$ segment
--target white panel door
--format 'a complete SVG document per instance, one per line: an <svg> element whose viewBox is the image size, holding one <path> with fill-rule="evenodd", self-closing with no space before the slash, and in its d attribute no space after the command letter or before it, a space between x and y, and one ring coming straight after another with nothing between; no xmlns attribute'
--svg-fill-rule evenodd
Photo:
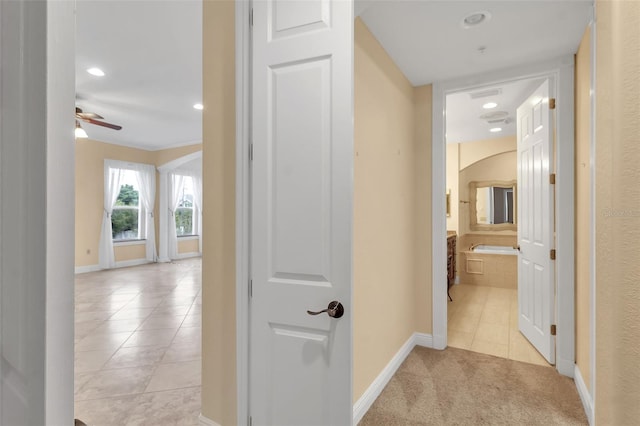
<svg viewBox="0 0 640 426"><path fill-rule="evenodd" d="M252 280L250 358L250 416L253 425L347 425L352 423L352 401L351 344L353 117L353 3L345 0L262 0L253 3L252 80L252 127L253 159L252 163L251 276ZM313 316L307 312L325 310L331 301L339 301L345 308L341 318L330 317L328 312Z"/></svg>
<svg viewBox="0 0 640 426"><path fill-rule="evenodd" d="M518 178L517 208L518 235L520 250L519 257L518 274L519 328L522 333L551 364L555 363L555 341L550 329L555 317L555 283L554 264L550 257L550 251L553 247L553 193L549 179L550 167L553 156L552 145L553 137L549 104L550 95L549 82L547 79L517 110Z"/></svg>

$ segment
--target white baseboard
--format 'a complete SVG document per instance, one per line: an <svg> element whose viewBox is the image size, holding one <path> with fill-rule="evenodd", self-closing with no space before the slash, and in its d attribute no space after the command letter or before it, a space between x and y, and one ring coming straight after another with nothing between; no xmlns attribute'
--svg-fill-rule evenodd
<svg viewBox="0 0 640 426"><path fill-rule="evenodd" d="M93 272L99 271L101 270L100 266L96 264L97 265L93 265L79 266L75 267L75 274L79 274Z"/></svg>
<svg viewBox="0 0 640 426"><path fill-rule="evenodd" d="M114 268L122 268L126 267L137 266L150 263L154 263L142 258L144 259L132 259L134 260L116 262ZM101 265L93 265L81 266L75 267L75 273L78 274L100 271L104 269L99 266Z"/></svg>
<svg viewBox="0 0 640 426"><path fill-rule="evenodd" d="M201 257L201 253L199 252L188 252L186 253L181 253L177 254L175 260L187 259L188 258Z"/></svg>
<svg viewBox="0 0 640 426"><path fill-rule="evenodd" d="M413 336L414 336L415 345L418 346L430 348L434 348L433 341L433 337L431 334L419 333L415 332Z"/></svg>
<svg viewBox="0 0 640 426"><path fill-rule="evenodd" d="M590 425L594 425L594 406L592 397L587 387L581 374L580 370L577 365L575 365L574 374L574 379L578 393L581 399L589 424Z"/></svg>
<svg viewBox="0 0 640 426"><path fill-rule="evenodd" d="M137 266L150 263L154 263L149 261L145 258L141 258L143 259L136 259L125 261L116 262L115 264L115 268L122 268L126 267Z"/></svg>
<svg viewBox="0 0 640 426"><path fill-rule="evenodd" d="M222 426L212 420L200 414L199 417L199 425L202 426Z"/></svg>
<svg viewBox="0 0 640 426"><path fill-rule="evenodd" d="M414 333L403 345L353 406L353 424L357 425L362 419L367 412L406 358L416 345L428 347L431 347L432 339L431 335L420 333Z"/></svg>

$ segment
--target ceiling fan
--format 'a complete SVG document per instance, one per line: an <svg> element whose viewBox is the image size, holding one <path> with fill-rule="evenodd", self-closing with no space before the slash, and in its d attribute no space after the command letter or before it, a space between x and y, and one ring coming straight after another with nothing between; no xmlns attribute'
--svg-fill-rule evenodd
<svg viewBox="0 0 640 426"><path fill-rule="evenodd" d="M122 126L117 125L99 120L104 120L104 118L96 113L88 112L83 112L81 108L76 107L75 115L76 121L76 137L87 138L86 132L82 128L80 124L79 120L87 123L109 128L115 130L121 130Z"/></svg>

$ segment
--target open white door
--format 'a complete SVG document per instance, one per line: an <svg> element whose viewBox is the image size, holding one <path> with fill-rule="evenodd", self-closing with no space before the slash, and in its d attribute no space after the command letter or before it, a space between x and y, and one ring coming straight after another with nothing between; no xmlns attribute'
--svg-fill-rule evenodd
<svg viewBox="0 0 640 426"><path fill-rule="evenodd" d="M551 331L551 326L554 322L555 288L554 264L550 255L554 240L553 211L553 193L550 182L550 166L553 160L551 114L549 103L550 95L549 82L547 79L517 110L518 191L517 196L518 235L520 250L519 257L518 274L519 330L550 363L555 364L555 341Z"/></svg>
<svg viewBox="0 0 640 426"><path fill-rule="evenodd" d="M353 3L345 0L262 0L253 2L252 79L252 165L251 264L250 413L252 425L346 425L352 423L352 307L351 303L352 267L353 83ZM342 317L335 311L312 315L306 312L326 309L331 301L339 301L345 309Z"/></svg>

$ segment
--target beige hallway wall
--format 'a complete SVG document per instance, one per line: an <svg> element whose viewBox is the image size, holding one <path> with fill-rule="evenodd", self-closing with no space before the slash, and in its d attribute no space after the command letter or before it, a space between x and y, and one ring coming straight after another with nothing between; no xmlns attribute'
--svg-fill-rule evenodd
<svg viewBox="0 0 640 426"><path fill-rule="evenodd" d="M203 232L211 237L203 239L202 286L203 305L202 322L202 415L221 425L228 426L240 424L237 419L236 343L235 220L235 125L235 3L231 0L204 0L203 5L203 103L205 107L203 115Z"/></svg>
<svg viewBox="0 0 640 426"><path fill-rule="evenodd" d="M361 20L355 21L355 107L354 120L355 130L354 189L354 253L353 257L354 283L354 334L353 338L354 356L354 402L358 399L415 330L413 240L415 219L413 199L414 193L414 116L413 88Z"/></svg>
<svg viewBox="0 0 640 426"><path fill-rule="evenodd" d="M596 7L596 196L596 376L596 423L600 425L636 425L640 416L640 314L640 263L637 258L640 251L640 151L638 143L640 132L640 1L610 1L596 0Z"/></svg>
<svg viewBox="0 0 640 426"><path fill-rule="evenodd" d="M591 57L590 53L591 33L589 27L585 32L576 56L575 92L575 118L576 122L575 153L575 216L575 265L576 297L575 301L576 319L576 361L586 385L589 390L591 385L590 329L591 247L593 240L591 233L591 166L592 162L590 149L591 145L591 112L590 101Z"/></svg>
<svg viewBox="0 0 640 426"><path fill-rule="evenodd" d="M431 334L433 320L432 295L432 197L432 85L425 85L414 88L415 145L414 164L415 169L414 180L414 191L415 227L414 232L415 298L415 331L420 333Z"/></svg>

